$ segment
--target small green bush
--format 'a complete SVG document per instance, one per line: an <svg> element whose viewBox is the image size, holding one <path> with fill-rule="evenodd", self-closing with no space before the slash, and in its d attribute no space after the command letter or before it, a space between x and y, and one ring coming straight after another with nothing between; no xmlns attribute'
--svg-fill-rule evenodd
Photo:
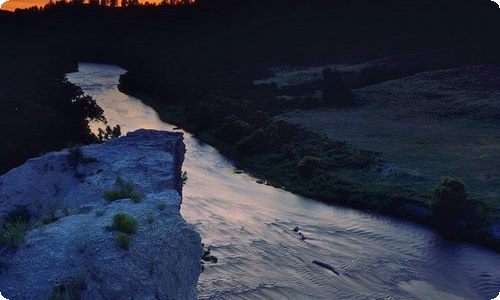
<svg viewBox="0 0 500 300"><path fill-rule="evenodd" d="M0 244L4 244L12 248L16 248L24 242L27 231L30 229L30 213L26 206L18 206L13 210L6 215L2 227L2 231L0 235Z"/></svg>
<svg viewBox="0 0 500 300"><path fill-rule="evenodd" d="M11 223L20 221L21 222L29 223L30 219L31 219L31 215L27 207L25 206L17 206L17 207L8 213L5 217L4 221L7 223Z"/></svg>
<svg viewBox="0 0 500 300"><path fill-rule="evenodd" d="M137 226L137 222L134 217L131 216L121 212L116 214L113 218L112 228L115 230L128 234L131 234L136 232Z"/></svg>
<svg viewBox="0 0 500 300"><path fill-rule="evenodd" d="M5 244L12 248L16 248L24 242L27 231L30 229L30 223L20 220L12 222L4 222L0 239L0 244Z"/></svg>
<svg viewBox="0 0 500 300"><path fill-rule="evenodd" d="M125 199L128 198L135 202L140 202L144 198L143 194L135 190L134 183L131 181L126 181L120 177L117 177L115 181L115 188L112 190L104 192L103 197L108 201L113 201L121 199Z"/></svg>
<svg viewBox="0 0 500 300"><path fill-rule="evenodd" d="M116 237L116 243L119 248L126 250L128 250L130 245L130 237L128 234L120 232Z"/></svg>

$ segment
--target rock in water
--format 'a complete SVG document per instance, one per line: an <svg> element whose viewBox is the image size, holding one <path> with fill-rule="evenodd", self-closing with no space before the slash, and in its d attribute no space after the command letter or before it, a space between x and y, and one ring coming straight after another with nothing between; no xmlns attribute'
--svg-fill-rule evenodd
<svg viewBox="0 0 500 300"><path fill-rule="evenodd" d="M31 213L33 226L17 249L1 248L0 253L0 263L3 267L0 277L0 290L7 299L46 299L63 289L80 295L81 299L185 299L196 298L197 279L200 273L201 239L192 226L186 223L180 214L182 178L181 168L185 152L181 134L148 130L139 130L104 144L84 146L80 148L81 154L76 155L70 150L55 152L31 160L0 177L0 219L19 205L27 207ZM123 212L133 217L137 222L136 232L130 235L130 244L127 251L117 245L117 232L109 229L115 214ZM142 200L120 199L109 202L103 198L103 192L114 188L117 177L133 184L134 188L143 195ZM61 210L67 211L51 223L44 225L38 219ZM74 159L69 164L69 157L77 158L76 165Z"/></svg>
<svg viewBox="0 0 500 300"><path fill-rule="evenodd" d="M324 268L333 272L335 275L339 275L339 274L334 268L334 267L326 263L320 261L314 260L313 259L312 263Z"/></svg>

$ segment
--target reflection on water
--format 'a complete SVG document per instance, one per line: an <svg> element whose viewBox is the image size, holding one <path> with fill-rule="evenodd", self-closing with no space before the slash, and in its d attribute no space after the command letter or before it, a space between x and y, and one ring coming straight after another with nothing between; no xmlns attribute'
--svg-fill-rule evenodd
<svg viewBox="0 0 500 300"><path fill-rule="evenodd" d="M467 244L446 242L433 232L415 224L349 209L330 206L274 188L257 184L254 179L244 174L239 175L232 173L232 164L211 147L201 143L186 132L185 139L187 150L184 166L189 178L183 193L184 198L181 212L185 219L196 226L205 243L212 246L212 253L220 259L217 264L207 266L199 281L199 296L203 299L414 299L493 299L500 290L500 256L488 250ZM156 112L138 99L121 93L117 88L118 78L126 71L113 65L80 64L79 72L68 74L68 79L82 88L85 93L93 97L103 109L110 125L120 124L124 133L141 128L173 130L173 126L160 121ZM312 263L313 259L328 263L338 271L339 275ZM302 240L299 234L292 230L297 225L306 239Z"/></svg>

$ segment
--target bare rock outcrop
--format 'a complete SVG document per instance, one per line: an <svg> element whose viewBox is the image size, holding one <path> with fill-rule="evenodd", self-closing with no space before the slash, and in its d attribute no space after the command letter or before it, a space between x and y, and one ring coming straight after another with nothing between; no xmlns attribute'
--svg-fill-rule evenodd
<svg viewBox="0 0 500 300"><path fill-rule="evenodd" d="M21 166L0 177L0 220L20 205L28 209L31 216L31 227L22 243L14 249L5 245L0 246L0 292L9 299L47 299L52 295L63 293L77 293L81 299L190 299L196 297L196 284L200 273L201 239L192 226L186 223L180 214L182 177L181 170L184 154L182 134L148 130L140 130L109 142L51 153L28 161ZM120 212L125 213L136 220L137 228L130 238L128 249L123 249L117 242L118 233L112 226L114 216ZM117 188L117 178L131 185L142 199L119 199L112 201L104 199L103 193Z"/></svg>

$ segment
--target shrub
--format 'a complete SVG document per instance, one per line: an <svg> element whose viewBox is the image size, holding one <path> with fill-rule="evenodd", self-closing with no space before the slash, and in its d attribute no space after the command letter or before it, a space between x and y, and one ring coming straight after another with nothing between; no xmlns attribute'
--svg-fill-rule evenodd
<svg viewBox="0 0 500 300"><path fill-rule="evenodd" d="M436 222L441 226L450 229L450 227L455 227L459 221L463 220L469 208L469 205L467 199L467 195L464 183L459 180L451 178L445 178L440 183L433 191L431 202L431 209Z"/></svg>
<svg viewBox="0 0 500 300"><path fill-rule="evenodd" d="M239 153L249 155L255 154L262 150L266 144L266 136L262 128L249 135L244 137L235 144L236 148Z"/></svg>
<svg viewBox="0 0 500 300"><path fill-rule="evenodd" d="M298 130L297 126L281 120L278 120L270 123L254 132L250 135L243 138L235 144L239 153L248 155L259 154L268 151L280 151L283 145L290 142L294 137Z"/></svg>
<svg viewBox="0 0 500 300"><path fill-rule="evenodd" d="M12 248L16 248L25 241L26 232L30 229L30 213L26 206L18 206L13 210L6 215L2 227L2 231L0 237L0 244L5 244Z"/></svg>
<svg viewBox="0 0 500 300"><path fill-rule="evenodd" d="M30 212L26 206L17 206L16 208L11 211L5 216L4 221L4 222L8 223L19 222L17 221L29 223L31 216Z"/></svg>
<svg viewBox="0 0 500 300"><path fill-rule="evenodd" d="M130 245L130 236L125 233L120 232L116 237L116 243L119 248L126 250L128 250Z"/></svg>
<svg viewBox="0 0 500 300"><path fill-rule="evenodd" d="M123 233L130 234L135 233L137 228L137 222L134 217L131 216L121 212L116 214L113 218L112 228Z"/></svg>
<svg viewBox="0 0 500 300"><path fill-rule="evenodd" d="M49 214L49 215L42 217L41 220L42 224L47 225L55 222L59 219L53 214Z"/></svg>
<svg viewBox="0 0 500 300"><path fill-rule="evenodd" d="M77 300L81 299L81 292L86 288L86 284L84 278L70 278L63 281L57 281L54 285L51 293L48 298L50 300Z"/></svg>
<svg viewBox="0 0 500 300"><path fill-rule="evenodd" d="M239 140L243 136L245 136L251 133L251 126L246 122L242 120L235 115L230 115L232 116L227 117L221 127L220 134L220 138L228 142L235 142Z"/></svg>
<svg viewBox="0 0 500 300"><path fill-rule="evenodd" d="M298 171L301 176L308 176L310 175L316 170L320 163L320 158L311 156L305 156L304 158L297 163L297 167Z"/></svg>
<svg viewBox="0 0 500 300"><path fill-rule="evenodd" d="M94 158L90 157L85 157L80 147L73 147L69 149L68 158L68 163L71 168L76 169L79 164L86 164L98 161Z"/></svg>
<svg viewBox="0 0 500 300"><path fill-rule="evenodd" d="M13 222L9 222L5 221L3 224L2 233L0 237L0 244L5 244L13 248L17 248L17 247L24 242L26 234L30 227L30 223L22 220L18 220Z"/></svg>
<svg viewBox="0 0 500 300"><path fill-rule="evenodd" d="M353 95L351 89L346 85L341 76L339 72L333 71L329 68L325 68L323 71L323 100L326 105L330 106L341 107L345 107L352 106L354 103Z"/></svg>
<svg viewBox="0 0 500 300"><path fill-rule="evenodd" d="M76 168L80 162L83 158L83 154L80 148L78 147L74 147L69 149L68 158L68 163L72 169Z"/></svg>
<svg viewBox="0 0 500 300"><path fill-rule="evenodd" d="M160 211L162 211L166 209L166 204L165 203L162 203L158 204L158 207Z"/></svg>
<svg viewBox="0 0 500 300"><path fill-rule="evenodd" d="M182 186L183 186L187 183L188 179L187 171L183 171L181 177Z"/></svg>
<svg viewBox="0 0 500 300"><path fill-rule="evenodd" d="M103 197L108 201L114 201L120 199L124 199L129 198L136 203L141 201L144 197L143 194L135 190L133 181L124 181L121 177L117 177L115 181L115 186L113 190L107 191L104 192Z"/></svg>

